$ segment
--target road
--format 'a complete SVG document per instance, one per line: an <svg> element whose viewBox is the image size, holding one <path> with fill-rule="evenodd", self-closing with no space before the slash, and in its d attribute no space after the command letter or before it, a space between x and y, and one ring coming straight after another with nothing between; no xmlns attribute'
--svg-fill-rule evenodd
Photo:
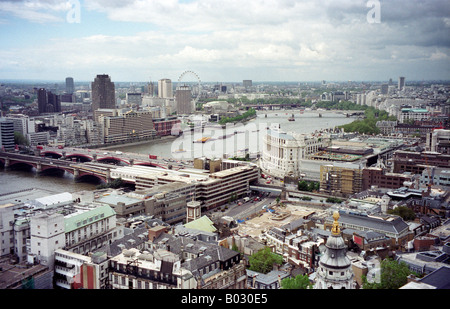
<svg viewBox="0 0 450 309"><path fill-rule="evenodd" d="M264 205L270 205L276 202L276 196L266 196L261 198L257 201L253 201L256 196L252 196L253 199L246 202L241 198L235 201L222 206L217 210L207 211L207 215L208 213L213 221L225 216L229 216L236 220L243 220L260 211ZM224 209L224 211L220 211L220 209ZM238 204L241 203L241 205Z"/></svg>

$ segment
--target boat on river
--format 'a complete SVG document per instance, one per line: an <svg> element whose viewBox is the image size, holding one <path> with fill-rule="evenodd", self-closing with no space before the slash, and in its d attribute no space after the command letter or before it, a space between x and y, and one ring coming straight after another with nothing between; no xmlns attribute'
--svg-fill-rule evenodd
<svg viewBox="0 0 450 309"><path fill-rule="evenodd" d="M194 143L205 143L211 139L211 137L203 137L193 142Z"/></svg>

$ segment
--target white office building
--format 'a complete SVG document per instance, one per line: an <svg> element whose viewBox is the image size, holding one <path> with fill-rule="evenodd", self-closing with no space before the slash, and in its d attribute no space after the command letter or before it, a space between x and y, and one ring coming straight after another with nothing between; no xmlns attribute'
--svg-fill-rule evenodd
<svg viewBox="0 0 450 309"><path fill-rule="evenodd" d="M163 98L173 98L173 88L172 83L170 79L165 78L158 81L158 97Z"/></svg>
<svg viewBox="0 0 450 309"><path fill-rule="evenodd" d="M49 267L49 269L53 269L54 261L54 251L61 248L65 245L65 232L64 215L56 213L51 214L43 213L32 217L30 224L30 234L31 236L30 241L29 262L35 262L37 261L41 264Z"/></svg>
<svg viewBox="0 0 450 309"><path fill-rule="evenodd" d="M14 123L11 121L4 118L0 118L0 149L3 151L9 151L14 150L15 146L14 135Z"/></svg>
<svg viewBox="0 0 450 309"><path fill-rule="evenodd" d="M425 120L429 119L431 115L429 111L425 109L415 108L402 108L399 116L401 124L402 123L404 123L408 121L414 121L419 120L417 121Z"/></svg>
<svg viewBox="0 0 450 309"><path fill-rule="evenodd" d="M96 207L80 206L75 209L69 214L44 212L30 218L30 239L28 253L29 263L38 262L53 269L55 258L55 250L64 248L66 250L76 253L86 255L107 244L119 238L123 237L123 231L116 225L116 213L110 206L106 205Z"/></svg>
<svg viewBox="0 0 450 309"><path fill-rule="evenodd" d="M309 134L287 133L281 131L277 129L269 129L264 137L264 141L262 157L260 167L263 173L267 174L280 179L284 179L284 177L301 177L301 160L306 159L311 155L319 151L319 148L331 146L331 140L328 134Z"/></svg>

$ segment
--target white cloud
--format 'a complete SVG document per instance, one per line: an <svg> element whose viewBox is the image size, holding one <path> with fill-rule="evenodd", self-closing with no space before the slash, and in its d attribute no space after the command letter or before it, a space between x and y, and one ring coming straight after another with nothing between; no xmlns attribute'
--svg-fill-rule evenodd
<svg viewBox="0 0 450 309"><path fill-rule="evenodd" d="M8 67L13 70L12 62L23 68L30 67L38 72L39 68L52 66L64 76L71 70L85 71L88 79L100 72L117 72L121 80L129 78L144 80L150 75L167 74L195 68L204 80L217 75L219 70L225 72L236 71L256 80L265 76L276 80L339 79L344 71L350 76L344 79L377 78L393 74L407 64L426 66L425 61L448 61L450 42L448 35L448 3L436 0L431 4L427 2L393 0L393 2L381 1L381 24L369 24L365 17L369 10L364 0L321 1L313 0L298 1L292 0L196 0L188 1L166 0L82 0L83 12L94 12L108 17L107 26L120 29L122 25L136 24L136 32L118 35L110 34L83 35L73 38L55 38L51 41L43 41L42 46L31 46L25 50L6 50L1 53L5 58L2 68ZM0 10L31 21L60 21L67 9L67 1L61 0L0 1ZM449 65L442 65L439 74L448 76ZM87 14L81 16L81 27L89 22ZM402 11L402 6L412 12ZM260 74L265 69L268 74ZM387 72L380 76L382 70Z"/></svg>
<svg viewBox="0 0 450 309"><path fill-rule="evenodd" d="M28 0L26 1L4 1L0 2L0 12L33 22L38 23L57 22L61 22L65 20L64 14L60 14L69 10L70 6L68 0Z"/></svg>
<svg viewBox="0 0 450 309"><path fill-rule="evenodd" d="M441 51L436 51L432 53L430 57L430 60L445 60L443 59L449 60L449 55Z"/></svg>

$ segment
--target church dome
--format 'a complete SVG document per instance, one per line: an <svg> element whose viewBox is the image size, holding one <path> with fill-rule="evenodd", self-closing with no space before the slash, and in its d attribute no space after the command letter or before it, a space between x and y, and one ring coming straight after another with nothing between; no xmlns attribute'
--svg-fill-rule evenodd
<svg viewBox="0 0 450 309"><path fill-rule="evenodd" d="M338 222L339 217L339 213L335 212L333 215L334 222L331 230L331 234L325 245L325 249L319 261L319 267L317 271L317 277L315 285L315 289L328 289L332 288L347 289L351 289L355 287L353 280L354 275L352 269L350 260L347 256L347 248L341 234Z"/></svg>
<svg viewBox="0 0 450 309"><path fill-rule="evenodd" d="M344 241L342 237L341 236L337 236L331 235L333 236L329 237L326 243L326 247L330 249L346 249L346 246Z"/></svg>
<svg viewBox="0 0 450 309"><path fill-rule="evenodd" d="M340 236L331 235L328 239L326 245L326 249L324 253L320 258L320 264L322 264L328 268L340 269L350 267L351 263L350 259L346 256L346 247L343 238Z"/></svg>

